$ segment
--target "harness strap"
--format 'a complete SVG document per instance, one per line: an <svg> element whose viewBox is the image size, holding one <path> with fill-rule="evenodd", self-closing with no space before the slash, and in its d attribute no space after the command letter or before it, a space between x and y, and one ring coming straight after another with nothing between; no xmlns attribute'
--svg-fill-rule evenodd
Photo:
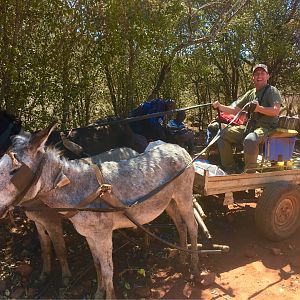
<svg viewBox="0 0 300 300"><path fill-rule="evenodd" d="M97 164L92 164L92 166L95 172L97 180L100 185L101 186L104 181L104 178L102 173L99 167L100 166L95 165ZM111 187L110 185L110 189L111 191ZM84 161L86 161L85 158Z"/></svg>
<svg viewBox="0 0 300 300"><path fill-rule="evenodd" d="M37 167L37 172L33 174L32 178L29 180L29 184L22 190L20 192L16 197L13 202L12 205L16 205L20 204L23 199L31 188L33 186L37 183L42 173L43 168L46 158L45 154L43 154L43 156L39 163ZM8 154L11 158L13 154L9 151Z"/></svg>
<svg viewBox="0 0 300 300"><path fill-rule="evenodd" d="M111 186L109 185L102 184L97 190L88 196L79 203L75 208L83 208L86 206L87 206L98 198L100 198L106 193L111 190ZM71 211L63 215L65 216L63 217L70 218L74 216L79 212L77 211Z"/></svg>
<svg viewBox="0 0 300 300"><path fill-rule="evenodd" d="M88 196L79 203L75 208L83 208L87 206L97 199L98 198L103 199L103 195L110 193L111 193L112 187L111 185L107 184L103 184L104 180L104 178L100 169L96 164L91 164L85 159L80 159L82 160L86 163L92 166L95 172L96 177L98 182L100 186L96 191ZM63 215L67 218L70 218L76 215L79 211L71 211ZM116 203L111 203L114 204Z"/></svg>
<svg viewBox="0 0 300 300"><path fill-rule="evenodd" d="M14 152L9 151L8 150L7 155L11 158L14 169L15 168L21 165L16 158L16 156Z"/></svg>
<svg viewBox="0 0 300 300"><path fill-rule="evenodd" d="M123 209L129 208L120 201L121 200L117 198L112 191L111 189L109 192L110 193L103 193L101 196L101 200L102 200L110 207L118 210L122 208Z"/></svg>

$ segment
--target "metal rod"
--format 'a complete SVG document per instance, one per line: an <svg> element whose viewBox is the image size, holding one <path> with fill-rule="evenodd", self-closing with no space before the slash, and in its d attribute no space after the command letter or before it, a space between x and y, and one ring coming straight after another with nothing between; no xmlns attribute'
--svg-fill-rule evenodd
<svg viewBox="0 0 300 300"><path fill-rule="evenodd" d="M227 245L211 244L207 246L214 248L212 249L217 250L218 250L222 252L229 252L230 248L228 245ZM197 248L201 248L200 249L204 247L204 245L202 244L197 244ZM188 244L188 248L191 248L191 244Z"/></svg>
<svg viewBox="0 0 300 300"><path fill-rule="evenodd" d="M203 254L201 253L206 254L220 254L224 251L220 250L216 249L217 250L213 249L203 249L199 250L200 253Z"/></svg>
<svg viewBox="0 0 300 300"><path fill-rule="evenodd" d="M98 121L94 122L99 126L113 125L115 124L124 123L122 122L128 123L132 122L146 119L150 118L159 117L159 116L171 114L176 113L180 111L184 111L207 106L209 106L213 103L204 103L206 104L201 104L188 107L184 108L176 109L167 111L148 114L140 116L124 118L124 119L110 121L106 121L102 122L103 121L96 122Z"/></svg>
<svg viewBox="0 0 300 300"><path fill-rule="evenodd" d="M222 250L222 252L229 252L230 248L228 245L212 244L208 244L208 247L213 247L211 248Z"/></svg>

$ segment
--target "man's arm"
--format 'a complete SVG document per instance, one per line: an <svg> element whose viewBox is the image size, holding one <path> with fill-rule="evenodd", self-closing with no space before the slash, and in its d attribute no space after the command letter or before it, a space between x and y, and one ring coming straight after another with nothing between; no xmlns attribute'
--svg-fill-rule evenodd
<svg viewBox="0 0 300 300"><path fill-rule="evenodd" d="M212 105L214 109L218 109L223 112L230 114L234 114L234 115L241 111L241 108L237 107L233 107L220 104L218 101L215 101Z"/></svg>
<svg viewBox="0 0 300 300"><path fill-rule="evenodd" d="M257 112L263 114L267 116L274 117L279 115L280 113L280 105L279 103L275 103L273 107L265 107L258 104L258 101L254 101L252 102L257 102L257 105L254 111L255 112Z"/></svg>
<svg viewBox="0 0 300 300"><path fill-rule="evenodd" d="M241 111L245 104L249 102L252 99L249 99L249 95L251 94L252 90L249 90L243 95L237 99L234 107L230 106L223 105L221 104L217 101L215 101L212 105L214 109L218 109L223 112L230 114L234 114L235 115Z"/></svg>
<svg viewBox="0 0 300 300"><path fill-rule="evenodd" d="M257 112L267 116L274 117L278 116L280 113L281 106L280 106L282 101L281 98L280 92L274 87L272 86L270 86L269 96L268 96L270 100L268 101L269 103L269 107L264 106L260 105L258 101L252 101L257 104L255 108L254 112Z"/></svg>

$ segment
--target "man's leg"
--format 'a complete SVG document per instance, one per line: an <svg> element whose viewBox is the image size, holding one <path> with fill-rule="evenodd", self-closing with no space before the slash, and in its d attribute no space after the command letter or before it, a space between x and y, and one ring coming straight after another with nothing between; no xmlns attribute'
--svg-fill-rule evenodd
<svg viewBox="0 0 300 300"><path fill-rule="evenodd" d="M249 173L254 172L255 172L255 170L258 166L257 162L257 158L259 153L259 144L263 143L267 135L269 130L265 128L257 128L255 131L250 133L245 137L244 142L244 151L245 171Z"/></svg>
<svg viewBox="0 0 300 300"><path fill-rule="evenodd" d="M232 145L234 145L238 144L242 142L244 138L244 130L245 126L241 125L243 126L233 126L227 129L225 130L227 131L222 132L220 137L217 141L221 160L222 165L227 171L230 170L235 170L236 168L236 164L233 158Z"/></svg>

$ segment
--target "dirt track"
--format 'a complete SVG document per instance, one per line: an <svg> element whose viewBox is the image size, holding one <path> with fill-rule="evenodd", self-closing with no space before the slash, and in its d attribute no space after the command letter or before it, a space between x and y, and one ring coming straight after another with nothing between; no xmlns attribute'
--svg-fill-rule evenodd
<svg viewBox="0 0 300 300"><path fill-rule="evenodd" d="M225 213L211 214L206 222L214 238L214 243L227 244L232 248L229 253L201 258L201 269L211 271L210 276L217 275L210 285L206 286L200 283L194 283L189 273L188 266L183 270L178 270L176 252L163 249L159 243L152 242L147 257L141 248L130 243L120 233L116 233L114 241L114 254L115 274L114 281L118 298L147 298L184 299L188 297L192 299L299 299L300 272L300 245L299 232L288 240L274 243L266 240L257 233L254 224L254 207L244 205ZM32 223L25 221L17 216L16 221L17 228L2 221L0 230L1 242L3 246L1 253L1 268L0 295L18 298L84 298L92 296L95 286L95 276L91 258L85 242L74 230L70 224L65 224L66 238L68 249L68 257L73 274L70 286L66 289L61 288L59 264L56 260L54 264L54 270L47 282L43 284L36 283L40 271L41 263L39 243ZM176 239L176 231L167 226L167 229L156 230L159 235L170 240ZM141 243L140 235L136 232L126 231L127 234ZM28 262L32 268L23 273L18 266ZM206 281L210 282L210 277L206 277ZM168 222L164 219L159 221Z"/></svg>
<svg viewBox="0 0 300 300"><path fill-rule="evenodd" d="M215 219L212 230L212 234L218 243L227 243L231 248L231 252L217 256L207 258L205 265L218 275L214 284L208 288L203 290L199 287L192 293L191 297L209 299L225 298L246 299L299 299L300 243L299 234L296 234L288 240L280 242L271 242L262 237L257 233L254 222L254 209L253 205L232 210L226 218L226 222L223 217Z"/></svg>
<svg viewBox="0 0 300 300"><path fill-rule="evenodd" d="M260 236L255 227L254 218L255 205L251 204L233 208L228 212L221 213L219 209L214 208L206 209L208 216L206 223L216 243L229 245L231 249L229 253L201 258L201 270L209 272L210 276L204 277L203 283L195 283L191 277L188 264L182 271L178 267L177 252L165 249L158 242L152 241L147 253L139 246L133 244L117 231L114 235L114 284L118 298L140 299L145 298L156 299L160 298L169 299L259 299L263 300L284 299L300 299L300 230L289 239L281 242L271 242ZM64 225L66 242L68 250L68 258L73 276L70 285L66 288L62 288L60 267L57 260L53 261L54 271L44 284L37 281L41 268L41 259L39 241L33 223L26 220L22 215L15 214L15 225L6 220L0 220L0 241L1 245L0 256L0 299L6 298L81 299L91 298L95 290L96 278L91 256L85 240L77 234L71 224L67 222ZM171 226L154 230L158 235L172 242L178 240L176 232ZM138 232L126 230L125 234L142 245L142 235ZM161 224L172 223L164 216L156 221Z"/></svg>

